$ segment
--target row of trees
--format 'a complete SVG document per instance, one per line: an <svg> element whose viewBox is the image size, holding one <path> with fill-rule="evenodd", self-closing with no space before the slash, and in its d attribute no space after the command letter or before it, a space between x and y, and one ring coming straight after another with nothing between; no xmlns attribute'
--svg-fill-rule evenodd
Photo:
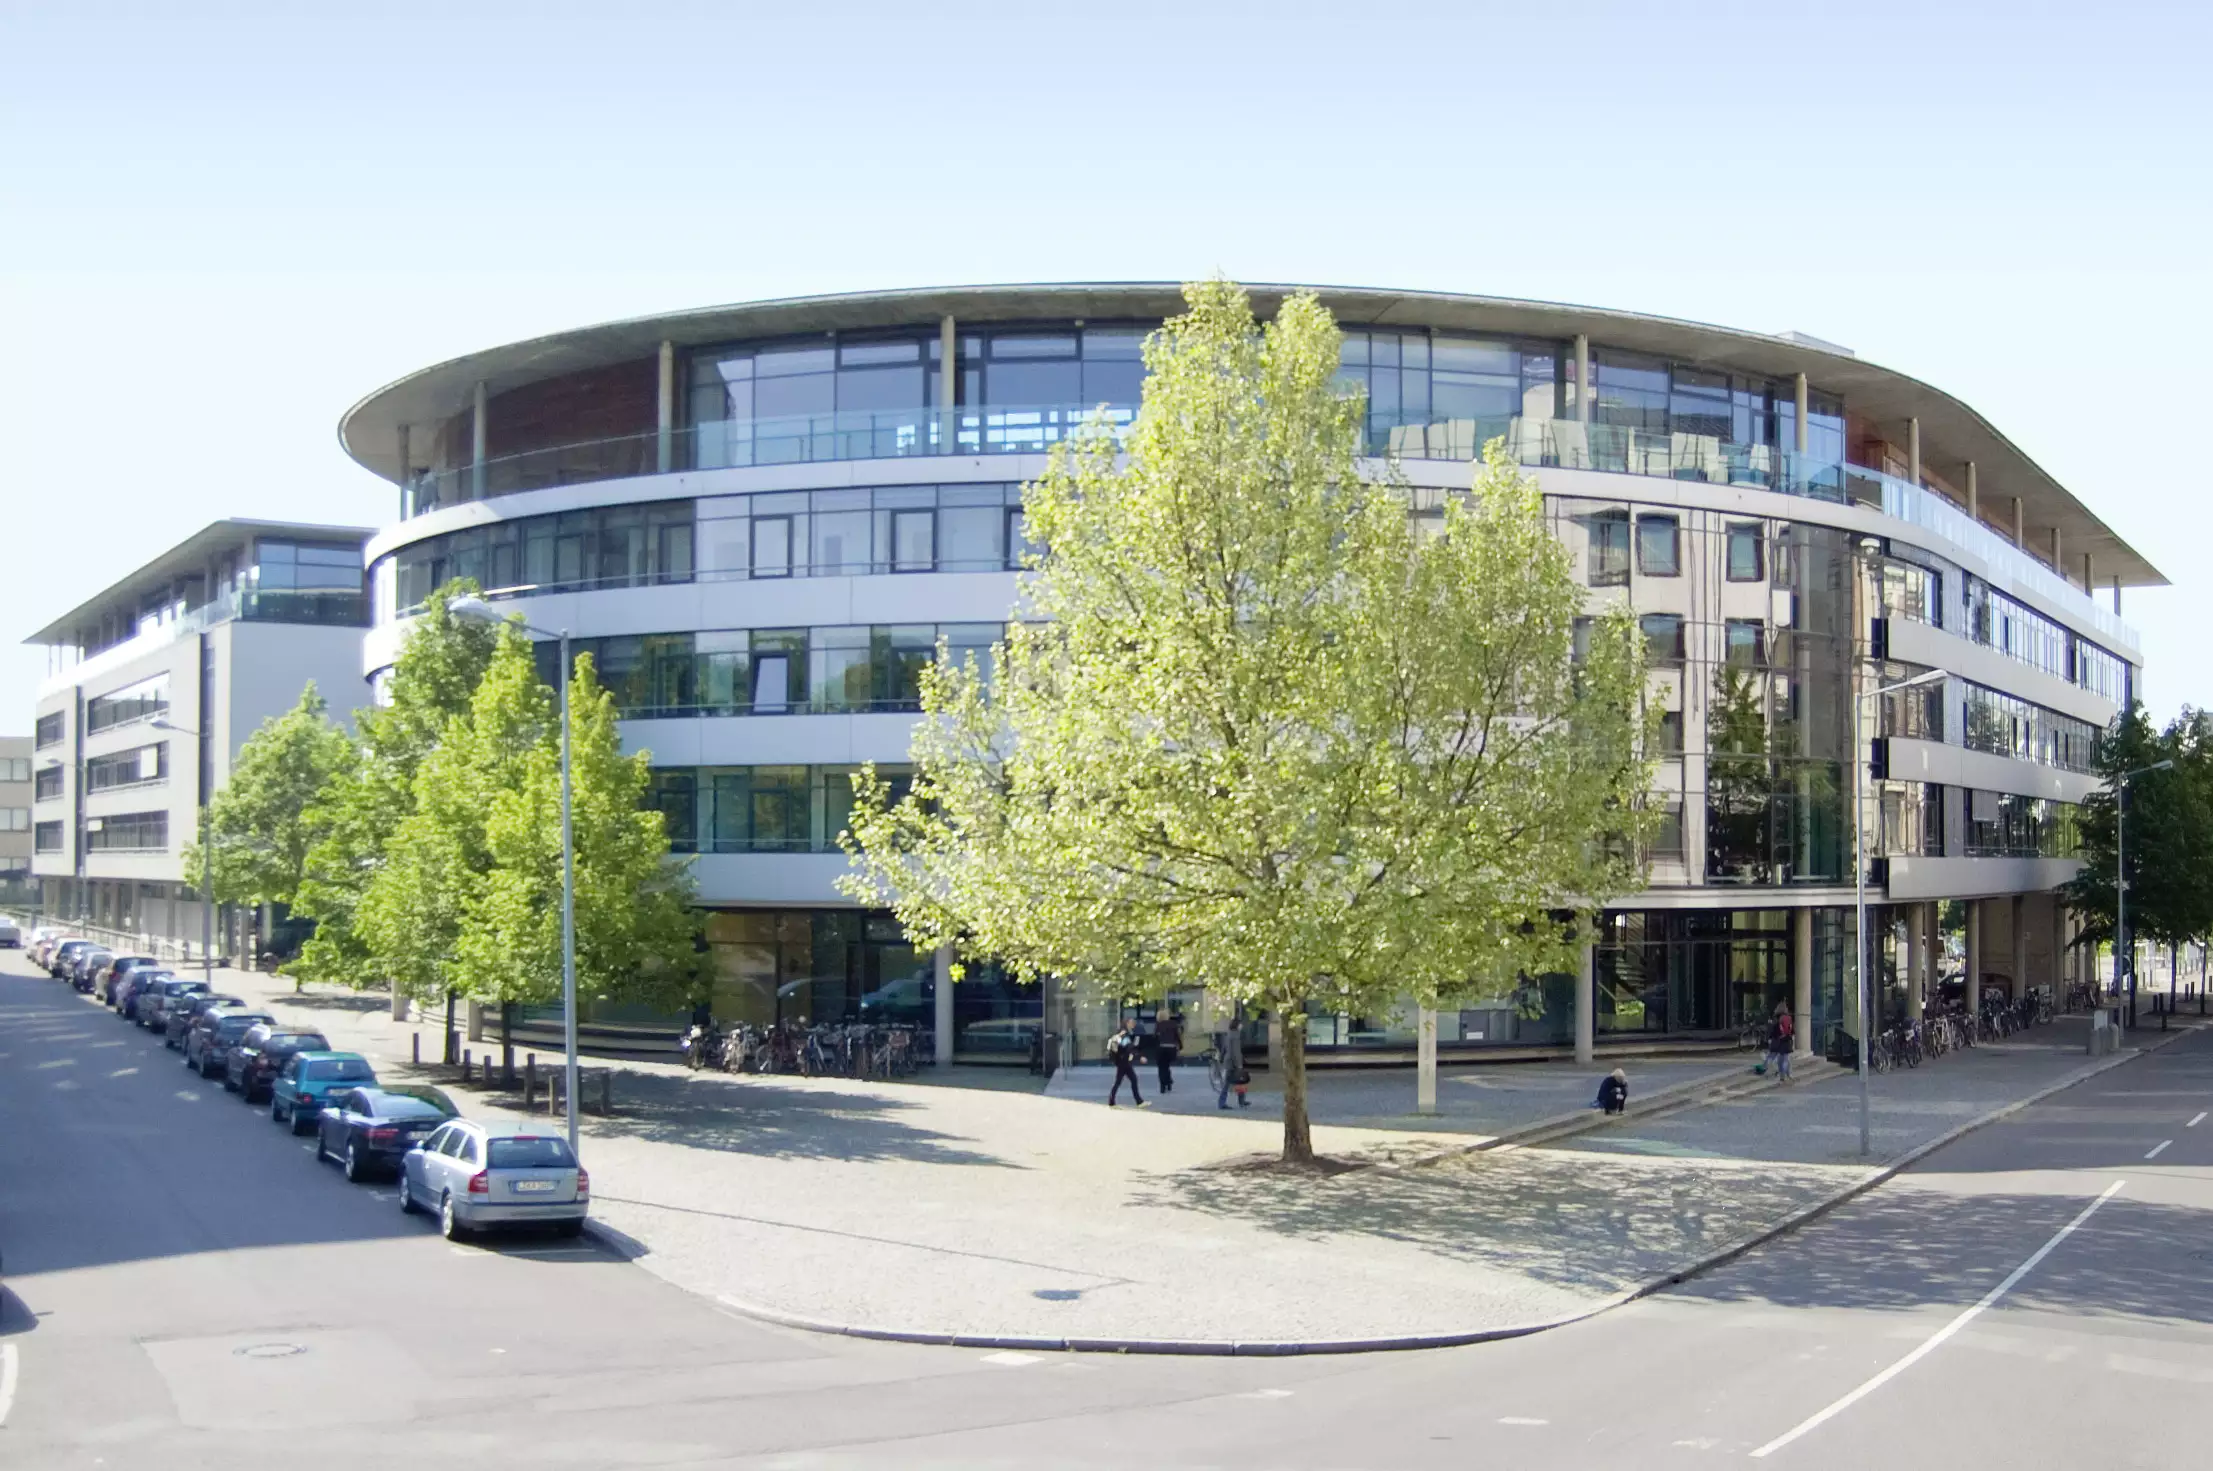
<svg viewBox="0 0 2213 1471"><path fill-rule="evenodd" d="M2105 785L2080 806L2077 823L2084 870L2068 885L2067 901L2084 923L2078 943L2095 946L2116 943L2117 883L2125 865L2127 937L2178 951L2181 946L2213 939L2213 713L2188 708L2162 730L2153 726L2141 705L2133 705L2115 720L2099 743L2097 769ZM2125 780L2125 824L2117 822Z"/></svg>
<svg viewBox="0 0 2213 1471"><path fill-rule="evenodd" d="M321 694L310 684L293 710L267 723L246 742L205 820L213 893L220 902L284 906L316 928L286 973L361 989L390 987L419 1002L471 999L501 1007L554 1000L560 991L559 727L554 696L538 676L531 645L518 628L450 617L446 604L474 587L458 582L433 596L392 669L387 702L355 711L352 732L333 722ZM698 985L699 948L689 869L671 858L661 812L644 805L650 758L621 752L613 700L597 682L589 655L577 658L571 692L578 993L677 1005ZM199 871L198 846L186 855L186 872Z"/></svg>

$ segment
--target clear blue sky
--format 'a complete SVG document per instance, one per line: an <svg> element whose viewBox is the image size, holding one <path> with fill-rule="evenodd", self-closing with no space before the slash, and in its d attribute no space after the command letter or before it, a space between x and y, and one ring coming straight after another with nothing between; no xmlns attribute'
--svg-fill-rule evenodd
<svg viewBox="0 0 2213 1471"><path fill-rule="evenodd" d="M2154 713L2213 700L2213 584L2198 569L2213 536L2198 359L2213 353L2208 273L2211 6L2179 3L1521 4L834 4L258 4L0 0L0 428L6 435L7 570L0 587L0 729L26 730L44 656L14 642L150 554L222 514L382 523L394 494L339 454L333 424L354 399L404 372L477 347L615 316L786 294L972 282L1232 277L1523 295L1816 335L1947 388L1981 410L2171 575L2175 589L2130 595L2123 612L2146 632Z"/></svg>

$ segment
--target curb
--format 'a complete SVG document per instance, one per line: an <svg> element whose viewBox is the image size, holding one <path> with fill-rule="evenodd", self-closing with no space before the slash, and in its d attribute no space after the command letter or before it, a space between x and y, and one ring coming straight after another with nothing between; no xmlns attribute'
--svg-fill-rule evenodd
<svg viewBox="0 0 2213 1471"><path fill-rule="evenodd" d="M1723 1266L1760 1246L1798 1230L1890 1179L1957 1140L2124 1064L2138 1060L2199 1029L2192 1028L2141 1048L2127 1050L1973 1119L1875 1168L1867 1175L1778 1221L1669 1271L1655 1275L1575 1311L1527 1323L1449 1333L1321 1340L1194 1340L1123 1338L1088 1338L954 1333L833 1322L716 1294L712 1300L738 1316L768 1324L827 1335L919 1345L1007 1350L1233 1357L1288 1357L1453 1348L1530 1336L1590 1319ZM587 1231L609 1242L641 1246L623 1234L588 1222Z"/></svg>

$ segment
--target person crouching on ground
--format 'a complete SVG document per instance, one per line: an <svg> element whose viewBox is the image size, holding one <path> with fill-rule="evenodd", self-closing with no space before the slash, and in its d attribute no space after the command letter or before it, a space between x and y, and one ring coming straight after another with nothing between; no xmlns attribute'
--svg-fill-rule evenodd
<svg viewBox="0 0 2213 1471"><path fill-rule="evenodd" d="M1139 1090L1139 1081L1134 1068L1140 1046L1140 1038L1134 1019L1127 1019L1119 1031L1109 1041L1108 1050L1115 1069L1115 1075L1108 1102L1110 1107L1116 1105L1121 1084L1126 1080L1130 1086L1134 1104L1141 1108L1146 1106Z"/></svg>
<svg viewBox="0 0 2213 1471"><path fill-rule="evenodd" d="M1600 1082L1594 1105L1608 1115L1618 1115L1625 1111L1628 1094L1628 1083L1624 1070L1617 1068Z"/></svg>

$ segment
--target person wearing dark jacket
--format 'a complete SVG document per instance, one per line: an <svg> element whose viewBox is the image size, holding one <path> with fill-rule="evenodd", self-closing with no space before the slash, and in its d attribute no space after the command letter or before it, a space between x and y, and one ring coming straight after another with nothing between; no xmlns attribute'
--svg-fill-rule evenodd
<svg viewBox="0 0 2213 1471"><path fill-rule="evenodd" d="M1134 1020L1126 1020L1121 1030L1110 1039L1108 1049L1115 1071L1108 1102L1110 1107L1116 1106L1120 1088L1125 1080L1129 1083L1135 1105L1141 1108L1146 1106L1139 1090L1139 1082L1135 1069L1140 1047L1140 1038Z"/></svg>
<svg viewBox="0 0 2213 1471"><path fill-rule="evenodd" d="M1163 1093L1173 1090L1174 1082L1171 1070L1180 1053L1183 1023L1179 1014L1163 1012L1156 1021L1154 1035L1159 1089Z"/></svg>
<svg viewBox="0 0 2213 1471"><path fill-rule="evenodd" d="M1618 1115L1625 1111L1628 1094L1628 1085L1625 1072L1618 1067L1600 1082L1594 1105L1608 1115Z"/></svg>

